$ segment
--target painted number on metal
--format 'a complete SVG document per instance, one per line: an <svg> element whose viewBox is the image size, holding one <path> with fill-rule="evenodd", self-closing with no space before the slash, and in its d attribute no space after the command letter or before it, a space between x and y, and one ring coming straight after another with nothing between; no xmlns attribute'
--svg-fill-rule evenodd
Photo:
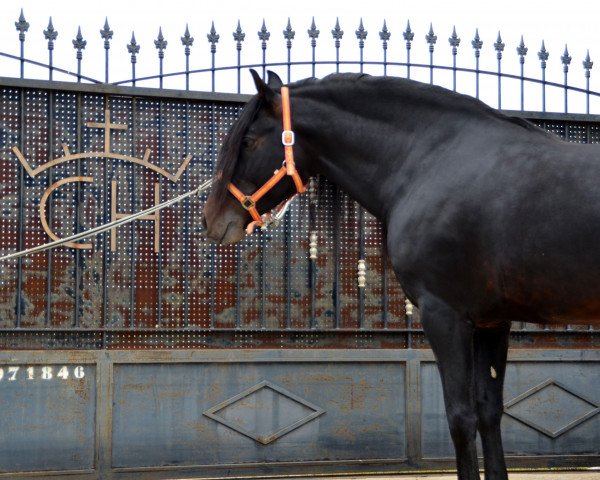
<svg viewBox="0 0 600 480"><path fill-rule="evenodd" d="M0 367L0 383L5 382L15 381L19 379L34 380L68 380L69 378L80 379L85 378L85 371L83 366L11 366L9 367Z"/></svg>

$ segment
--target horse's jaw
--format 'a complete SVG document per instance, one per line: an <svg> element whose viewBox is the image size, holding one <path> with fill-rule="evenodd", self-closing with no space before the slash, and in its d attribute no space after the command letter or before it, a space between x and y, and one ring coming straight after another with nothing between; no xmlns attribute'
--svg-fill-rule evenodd
<svg viewBox="0 0 600 480"><path fill-rule="evenodd" d="M205 229L205 235L208 240L221 245L227 245L236 243L244 238L246 234L245 228L246 224L250 222L248 213L237 203L228 198L226 205L222 208L216 208L213 199L209 196L204 209L204 218L203 222Z"/></svg>

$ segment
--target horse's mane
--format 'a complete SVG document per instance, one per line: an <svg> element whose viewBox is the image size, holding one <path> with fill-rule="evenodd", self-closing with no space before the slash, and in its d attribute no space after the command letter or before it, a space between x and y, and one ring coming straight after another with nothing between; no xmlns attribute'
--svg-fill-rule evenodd
<svg viewBox="0 0 600 480"><path fill-rule="evenodd" d="M290 84L291 89L313 86L335 86L340 89L345 85L355 85L359 82L377 82L378 90L393 89L400 89L408 95L412 95L421 102L428 98L453 110L461 110L476 114L480 114L513 124L525 129L545 135L549 134L531 123L521 118L508 116L470 96L458 94L441 87L408 80L396 77L375 77L362 73L336 73L325 76L321 79L311 78L303 79ZM231 180L239 155L244 134L252 123L263 105L261 98L256 94L245 105L238 119L233 125L226 136L219 155L216 179L211 190L217 203L221 204L225 199L228 193L227 186Z"/></svg>
<svg viewBox="0 0 600 480"><path fill-rule="evenodd" d="M216 171L216 177L212 187L212 193L218 205L223 203L228 193L227 187L232 177L239 155L244 135L260 110L263 103L262 99L256 94L246 103L240 115L230 129L225 138L219 154L219 158Z"/></svg>

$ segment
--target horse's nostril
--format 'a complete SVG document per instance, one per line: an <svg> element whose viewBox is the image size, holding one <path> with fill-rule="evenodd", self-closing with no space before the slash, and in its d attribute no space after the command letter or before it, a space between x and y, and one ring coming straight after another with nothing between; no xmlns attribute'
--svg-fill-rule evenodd
<svg viewBox="0 0 600 480"><path fill-rule="evenodd" d="M205 215L202 215L201 217L201 221L202 225L205 230L207 229L207 224Z"/></svg>

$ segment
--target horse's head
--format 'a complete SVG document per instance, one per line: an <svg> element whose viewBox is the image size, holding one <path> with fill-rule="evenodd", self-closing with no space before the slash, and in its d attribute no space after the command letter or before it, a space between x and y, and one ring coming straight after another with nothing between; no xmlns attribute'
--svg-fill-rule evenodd
<svg viewBox="0 0 600 480"><path fill-rule="evenodd" d="M207 238L222 244L235 243L244 237L246 228L258 215L270 211L283 201L292 196L299 190L291 176L285 175L257 201L253 219L251 206L255 203L249 198L274 176L274 172L281 169L284 158L284 147L282 143L283 117L281 88L283 83L276 74L270 72L266 84L255 71L251 70L258 93L247 103L241 114L228 133L219 154L216 176L204 209L204 221ZM294 155L302 177L302 184L306 181L308 173L303 171L304 155L300 145L295 145Z"/></svg>

